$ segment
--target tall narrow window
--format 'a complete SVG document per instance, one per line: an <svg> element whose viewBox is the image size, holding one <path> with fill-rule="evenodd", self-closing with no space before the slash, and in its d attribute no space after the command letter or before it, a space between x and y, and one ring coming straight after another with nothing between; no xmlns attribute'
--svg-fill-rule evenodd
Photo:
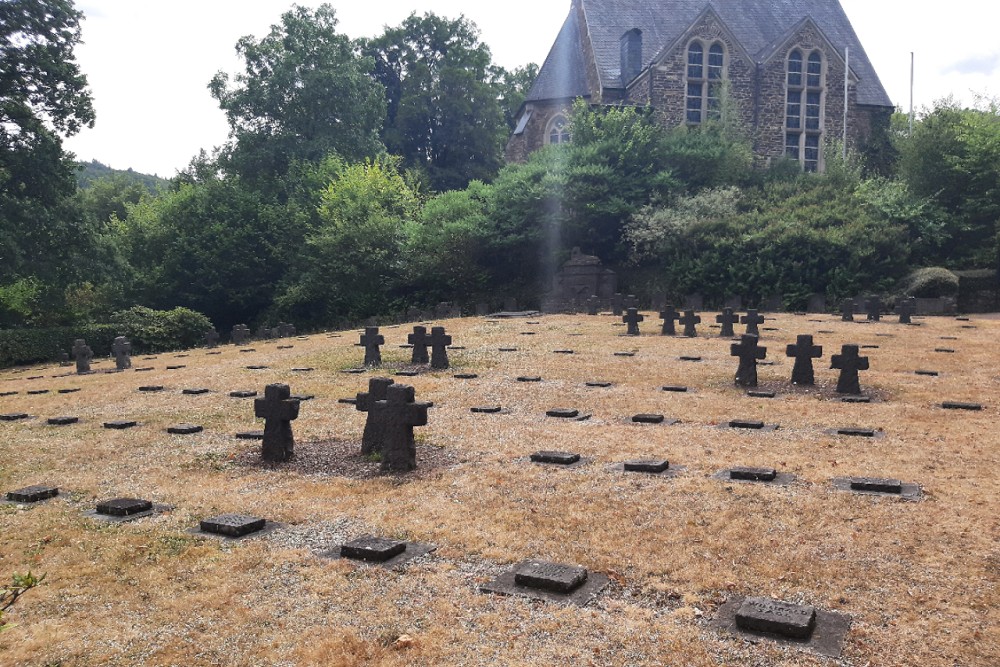
<svg viewBox="0 0 1000 667"><path fill-rule="evenodd" d="M786 99L785 152L786 156L800 162L804 170L814 172L819 170L821 161L821 149L823 129L823 111L825 91L823 55L818 51L813 51L804 57L802 50L794 49L789 53L786 71Z"/></svg>
<svg viewBox="0 0 1000 667"><path fill-rule="evenodd" d="M561 115L558 115L550 121L548 135L548 144L555 144L569 143L571 139L569 124L565 117Z"/></svg>
<svg viewBox="0 0 1000 667"><path fill-rule="evenodd" d="M707 63L705 57L706 45L699 41L694 41L689 44L687 52L687 70L685 116L687 124L699 124L708 119L717 119L720 114L720 101L721 87L725 77L725 51L721 42L714 42L708 46Z"/></svg>

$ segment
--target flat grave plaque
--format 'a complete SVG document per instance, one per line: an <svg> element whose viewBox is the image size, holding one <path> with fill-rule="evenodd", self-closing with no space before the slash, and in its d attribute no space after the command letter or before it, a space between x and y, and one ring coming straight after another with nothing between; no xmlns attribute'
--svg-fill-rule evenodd
<svg viewBox="0 0 1000 667"><path fill-rule="evenodd" d="M342 398L338 399L338 403L342 404L357 405L357 397L349 397L347 398Z"/></svg>
<svg viewBox="0 0 1000 667"><path fill-rule="evenodd" d="M514 347L502 347L497 349L499 350L497 351L504 352L514 352L518 351L518 348Z"/></svg>
<svg viewBox="0 0 1000 667"><path fill-rule="evenodd" d="M546 416L557 418L568 419L576 418L580 415L579 410L568 408L554 408L546 411Z"/></svg>
<svg viewBox="0 0 1000 667"><path fill-rule="evenodd" d="M669 469L669 462L665 459L643 459L639 460L632 460L623 462L623 467L624 471L650 473L661 473Z"/></svg>
<svg viewBox="0 0 1000 667"><path fill-rule="evenodd" d="M57 393L61 394L65 394L74 393L81 391L81 389L79 388L63 388L65 389L61 389L57 390Z"/></svg>
<svg viewBox="0 0 1000 667"><path fill-rule="evenodd" d="M558 350L554 350L555 355L556 354L561 354L568 355L575 354L575 351L571 349L560 349Z"/></svg>
<svg viewBox="0 0 1000 667"><path fill-rule="evenodd" d="M25 393L28 395L41 395L49 393L50 390L46 389L40 389L36 390L29 390Z"/></svg>
<svg viewBox="0 0 1000 667"><path fill-rule="evenodd" d="M3 414L0 414L0 421L16 421L23 420L29 418L29 415L26 413L7 413Z"/></svg>
<svg viewBox="0 0 1000 667"><path fill-rule="evenodd" d="M739 420L731 420L727 423L730 428L763 430L765 426L764 421L750 420Z"/></svg>
<svg viewBox="0 0 1000 667"><path fill-rule="evenodd" d="M721 606L711 624L714 628L745 637L764 639L781 644L788 644L800 647L824 656L836 658L842 654L844 640L851 624L850 616L807 606L791 604L766 598L735 597Z"/></svg>
<svg viewBox="0 0 1000 667"><path fill-rule="evenodd" d="M74 424L79 422L79 417L73 416L59 416L47 419L47 423L50 425L54 425L61 426Z"/></svg>
<svg viewBox="0 0 1000 667"><path fill-rule="evenodd" d="M230 397L239 398L247 398L256 397L258 394L258 392L253 390L236 390L230 392L229 395Z"/></svg>
<svg viewBox="0 0 1000 667"><path fill-rule="evenodd" d="M635 423L652 424L660 424L664 422L665 418L663 414L645 413L641 413L632 416L631 421Z"/></svg>
<svg viewBox="0 0 1000 667"><path fill-rule="evenodd" d="M264 365L248 365L244 367L248 370L264 370L269 368L268 366Z"/></svg>
<svg viewBox="0 0 1000 667"><path fill-rule="evenodd" d="M315 397L315 395L309 394L290 394L288 399L295 400L302 402L313 400Z"/></svg>
<svg viewBox="0 0 1000 667"><path fill-rule="evenodd" d="M886 496L915 502L921 498L922 492L918 484L906 482L897 479L889 478L855 477L841 477L832 479L833 486L839 490L863 495Z"/></svg>
<svg viewBox="0 0 1000 667"><path fill-rule="evenodd" d="M406 542L371 536L363 536L341 546L340 555L345 558L377 562L384 562L406 551Z"/></svg>
<svg viewBox="0 0 1000 667"><path fill-rule="evenodd" d="M184 395L201 395L209 393L209 389L205 388L184 388L181 393Z"/></svg>
<svg viewBox="0 0 1000 667"><path fill-rule="evenodd" d="M685 386L681 386L669 385L662 387L662 391L677 393L686 393L690 390Z"/></svg>
<svg viewBox="0 0 1000 667"><path fill-rule="evenodd" d="M943 409L956 410L979 411L983 410L983 406L981 404L973 403L947 401L940 404Z"/></svg>
<svg viewBox="0 0 1000 667"><path fill-rule="evenodd" d="M633 357L635 356L635 352L629 352L624 351L620 352L613 352L614 356L623 357Z"/></svg>
<svg viewBox="0 0 1000 667"><path fill-rule="evenodd" d="M349 369L345 369L340 372L350 374L363 374L368 370L365 368L351 368Z"/></svg>
<svg viewBox="0 0 1000 667"><path fill-rule="evenodd" d="M939 371L925 370L916 370L915 373L917 375L924 376L939 377Z"/></svg>
<svg viewBox="0 0 1000 667"><path fill-rule="evenodd" d="M279 350L293 349L294 345L281 345L277 346L278 351Z"/></svg>
<svg viewBox="0 0 1000 667"><path fill-rule="evenodd" d="M845 396L840 399L840 402L846 403L865 404L871 403L871 398L868 396Z"/></svg>
<svg viewBox="0 0 1000 667"><path fill-rule="evenodd" d="M683 355L677 358L679 361L688 362L702 362L702 356L695 356Z"/></svg>
<svg viewBox="0 0 1000 667"><path fill-rule="evenodd" d="M600 573L589 573L583 568L533 560L529 560L518 564L489 583L480 587L483 592L520 596L547 601L566 603L584 606L593 600L609 583L608 577Z"/></svg>
<svg viewBox="0 0 1000 667"><path fill-rule="evenodd" d="M874 429L858 427L845 427L836 429L835 431L837 435L875 438L878 432Z"/></svg>
<svg viewBox="0 0 1000 667"><path fill-rule="evenodd" d="M33 503L48 499L57 496L59 492L58 487L53 487L41 485L34 485L8 492L6 495L7 500L11 502L24 503Z"/></svg>
<svg viewBox="0 0 1000 667"><path fill-rule="evenodd" d="M474 373L459 373L452 376L457 379L474 379L478 378L478 375Z"/></svg>
<svg viewBox="0 0 1000 667"><path fill-rule="evenodd" d="M539 376L520 376L516 378L518 382L541 382L542 378Z"/></svg>
<svg viewBox="0 0 1000 667"><path fill-rule="evenodd" d="M241 353L249 353L256 352L255 348L245 348L238 351Z"/></svg>
<svg viewBox="0 0 1000 667"><path fill-rule="evenodd" d="M153 503L148 500L133 498L116 498L100 502L96 506L96 513L110 516L119 517L130 516L153 510Z"/></svg>
<svg viewBox="0 0 1000 667"><path fill-rule="evenodd" d="M161 385L148 385L144 386L140 386L137 391L144 392L156 392L163 391L164 387Z"/></svg>
<svg viewBox="0 0 1000 667"><path fill-rule="evenodd" d="M531 454L530 459L532 462L539 463L561 465L570 465L581 461L580 455L575 453L556 451L539 451Z"/></svg>
<svg viewBox="0 0 1000 667"><path fill-rule="evenodd" d="M749 597L744 600L736 614L736 623L741 629L772 633L796 639L806 639L812 634L816 623L816 612L814 607L810 606L791 604L760 597Z"/></svg>
<svg viewBox="0 0 1000 667"><path fill-rule="evenodd" d="M495 414L501 412L503 406L477 406L470 409L472 413L491 414Z"/></svg>
<svg viewBox="0 0 1000 667"><path fill-rule="evenodd" d="M154 367L139 367L132 370L135 372L147 372L155 370Z"/></svg>
<svg viewBox="0 0 1000 667"><path fill-rule="evenodd" d="M858 477L854 478L850 478L850 489L858 491L872 491L898 494L902 493L902 483L899 479L881 478Z"/></svg>
<svg viewBox="0 0 1000 667"><path fill-rule="evenodd" d="M747 390L747 396L757 398L763 398L772 399L776 397L776 392L771 391L755 390Z"/></svg>
<svg viewBox="0 0 1000 667"><path fill-rule="evenodd" d="M265 519L241 514L225 514L199 521L200 531L232 538L239 538L262 530L267 523Z"/></svg>
<svg viewBox="0 0 1000 667"><path fill-rule="evenodd" d="M606 388L611 387L613 383L605 381L589 381L585 382L585 386L595 388Z"/></svg>
<svg viewBox="0 0 1000 667"><path fill-rule="evenodd" d="M310 372L316 370L312 367L297 367L290 369L292 373L293 372Z"/></svg>
<svg viewBox="0 0 1000 667"><path fill-rule="evenodd" d="M880 349L880 345L869 344L865 344L860 346L861 349Z"/></svg>
<svg viewBox="0 0 1000 667"><path fill-rule="evenodd" d="M167 367L166 365L166 370L175 370L182 369L186 367L185 365L168 365Z"/></svg>
<svg viewBox="0 0 1000 667"><path fill-rule="evenodd" d="M131 420L113 420L103 423L104 428L118 430L123 430L137 426L137 421Z"/></svg>
<svg viewBox="0 0 1000 667"><path fill-rule="evenodd" d="M729 478L733 480L758 481L774 481L777 476L777 471L772 468L750 467L738 466L729 469Z"/></svg>
<svg viewBox="0 0 1000 667"><path fill-rule="evenodd" d="M19 394L19 392L17 391L7 391L3 392L0 392L0 397L4 397L11 396Z"/></svg>
<svg viewBox="0 0 1000 667"><path fill-rule="evenodd" d="M188 435L198 433L203 431L203 427L199 425L189 424L180 424L168 427L166 431L170 434Z"/></svg>
<svg viewBox="0 0 1000 667"><path fill-rule="evenodd" d="M955 353L955 349L949 348L935 348L934 351L938 353Z"/></svg>
<svg viewBox="0 0 1000 667"><path fill-rule="evenodd" d="M959 337L955 336L940 336L939 339L942 340L959 340Z"/></svg>
<svg viewBox="0 0 1000 667"><path fill-rule="evenodd" d="M571 592L581 586L587 580L588 574L586 569L582 567L565 565L542 561L529 561L522 564L515 569L514 581L516 585L545 590L566 594Z"/></svg>

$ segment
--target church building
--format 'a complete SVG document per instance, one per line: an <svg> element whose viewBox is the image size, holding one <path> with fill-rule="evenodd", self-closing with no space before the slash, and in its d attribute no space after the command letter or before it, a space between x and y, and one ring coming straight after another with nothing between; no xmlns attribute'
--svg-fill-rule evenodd
<svg viewBox="0 0 1000 667"><path fill-rule="evenodd" d="M805 171L823 171L825 143L842 139L846 117L848 145L863 146L875 126L887 123L893 106L838 0L572 0L570 12L520 111L518 123L506 148L508 162L523 162L531 152L547 144L572 141L568 119L573 100L581 97L592 105L629 105L649 107L664 127L697 126L721 116L721 95L728 95L728 107L753 141L754 152L763 163L784 156L799 162Z"/></svg>

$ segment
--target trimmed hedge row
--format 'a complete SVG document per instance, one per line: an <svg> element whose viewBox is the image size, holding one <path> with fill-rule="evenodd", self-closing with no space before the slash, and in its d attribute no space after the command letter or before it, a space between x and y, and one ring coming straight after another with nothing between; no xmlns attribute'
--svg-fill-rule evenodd
<svg viewBox="0 0 1000 667"><path fill-rule="evenodd" d="M92 324L72 327L17 329L0 330L0 367L5 367L51 361L57 360L60 352L70 353L75 339L84 338L93 351L95 358L110 354L112 342L117 333L117 326L104 324Z"/></svg>

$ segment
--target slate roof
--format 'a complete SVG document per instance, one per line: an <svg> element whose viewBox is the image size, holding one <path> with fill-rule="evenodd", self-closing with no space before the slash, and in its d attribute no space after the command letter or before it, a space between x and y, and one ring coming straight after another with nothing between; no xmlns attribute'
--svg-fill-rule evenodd
<svg viewBox="0 0 1000 667"><path fill-rule="evenodd" d="M602 84L606 88L620 87L620 38L628 30L639 28L643 35L643 68L648 67L660 51L680 38L709 6L713 9L749 54L759 62L766 60L804 19L811 18L841 55L846 45L850 47L851 69L858 75L857 100L860 105L893 106L838 0L575 0L582 3ZM573 7L527 99L532 100L549 99L586 94L585 68L576 8Z"/></svg>

